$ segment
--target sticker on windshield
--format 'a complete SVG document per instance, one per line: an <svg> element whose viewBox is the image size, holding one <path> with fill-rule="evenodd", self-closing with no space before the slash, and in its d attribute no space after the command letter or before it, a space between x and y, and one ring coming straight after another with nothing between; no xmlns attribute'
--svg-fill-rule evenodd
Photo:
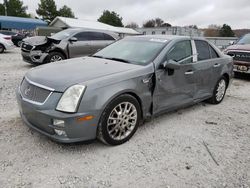
<svg viewBox="0 0 250 188"><path fill-rule="evenodd" d="M163 39L150 39L150 41L155 42L165 43L169 40Z"/></svg>

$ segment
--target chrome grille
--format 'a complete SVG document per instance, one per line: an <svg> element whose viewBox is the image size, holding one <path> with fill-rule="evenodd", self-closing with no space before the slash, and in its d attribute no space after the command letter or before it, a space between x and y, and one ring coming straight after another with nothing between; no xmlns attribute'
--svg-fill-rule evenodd
<svg viewBox="0 0 250 188"><path fill-rule="evenodd" d="M37 86L30 83L25 79L24 79L21 84L20 88L21 94L23 98L36 103L43 104L51 93L51 91L47 90Z"/></svg>
<svg viewBox="0 0 250 188"><path fill-rule="evenodd" d="M237 61L241 61L250 62L250 52L241 52L233 51L229 51L227 54L233 57L233 59Z"/></svg>

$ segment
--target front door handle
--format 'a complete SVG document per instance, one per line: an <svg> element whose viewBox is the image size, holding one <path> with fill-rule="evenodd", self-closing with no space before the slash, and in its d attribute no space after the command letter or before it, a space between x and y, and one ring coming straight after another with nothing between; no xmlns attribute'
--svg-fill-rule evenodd
<svg viewBox="0 0 250 188"><path fill-rule="evenodd" d="M190 75L194 74L194 71L190 70L186 72L185 71L185 75Z"/></svg>
<svg viewBox="0 0 250 188"><path fill-rule="evenodd" d="M217 63L212 66L214 67L217 68L215 67L220 67L220 64Z"/></svg>

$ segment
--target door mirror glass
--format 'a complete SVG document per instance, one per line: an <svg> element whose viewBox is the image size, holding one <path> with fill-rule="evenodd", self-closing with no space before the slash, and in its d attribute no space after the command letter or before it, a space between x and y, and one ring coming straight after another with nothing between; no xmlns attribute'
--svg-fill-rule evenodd
<svg viewBox="0 0 250 188"><path fill-rule="evenodd" d="M230 45L234 45L236 43L234 41L230 41L229 44Z"/></svg>
<svg viewBox="0 0 250 188"><path fill-rule="evenodd" d="M68 40L71 42L77 42L78 40L76 37L72 37Z"/></svg>
<svg viewBox="0 0 250 188"><path fill-rule="evenodd" d="M163 64L163 66L167 71L169 69L176 70L180 69L180 64L177 62L173 60L167 60L169 61L165 61Z"/></svg>

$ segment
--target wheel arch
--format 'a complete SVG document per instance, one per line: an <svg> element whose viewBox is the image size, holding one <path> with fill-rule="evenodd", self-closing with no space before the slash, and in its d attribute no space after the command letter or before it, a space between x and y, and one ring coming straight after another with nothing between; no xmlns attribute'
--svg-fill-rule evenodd
<svg viewBox="0 0 250 188"><path fill-rule="evenodd" d="M65 58L66 59L68 59L68 57L64 51L59 48L56 48L48 52L50 53L54 52L58 52L62 54Z"/></svg>
<svg viewBox="0 0 250 188"><path fill-rule="evenodd" d="M227 86L228 87L230 79L229 74L225 73L222 75L222 76L226 78Z"/></svg>
<svg viewBox="0 0 250 188"><path fill-rule="evenodd" d="M114 95L106 102L105 107L109 104L115 99L123 95L129 95L135 98L138 102L140 107L141 116L142 120L144 116L143 111L142 101L138 94L136 94L136 92L128 90L129 91L124 91L117 93Z"/></svg>

